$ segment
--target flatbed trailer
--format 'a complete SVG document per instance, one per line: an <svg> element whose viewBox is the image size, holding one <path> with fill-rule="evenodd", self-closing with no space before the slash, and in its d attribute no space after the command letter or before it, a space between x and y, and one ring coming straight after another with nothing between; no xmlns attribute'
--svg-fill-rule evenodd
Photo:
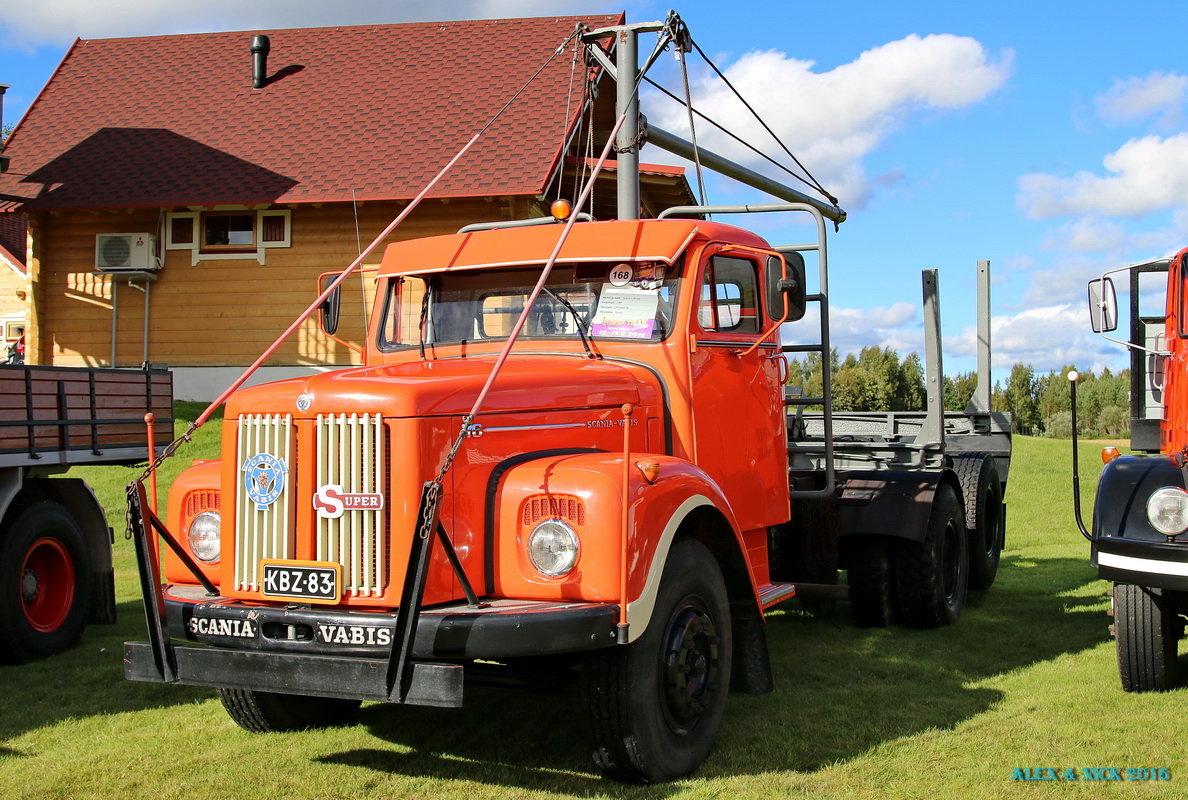
<svg viewBox="0 0 1188 800"><path fill-rule="evenodd" d="M8 365L0 367L0 661L27 661L61 651L77 641L87 623L114 623L116 614L111 549L114 535L92 490L81 479L57 477L76 465L135 464L148 459L148 434L144 415L152 413L155 439L165 444L173 437L172 374L162 367L141 370Z"/></svg>

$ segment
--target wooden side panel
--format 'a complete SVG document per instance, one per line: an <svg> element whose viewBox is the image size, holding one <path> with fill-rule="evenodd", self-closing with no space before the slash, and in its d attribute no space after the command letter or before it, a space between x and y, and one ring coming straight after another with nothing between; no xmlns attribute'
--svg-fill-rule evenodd
<svg viewBox="0 0 1188 800"><path fill-rule="evenodd" d="M143 286L94 272L96 234L103 233L157 232L165 214L158 209L40 215L35 323L37 327L39 364L111 366L114 315L116 366L137 366L146 361L178 366L228 366L250 364L315 298L319 274L344 269L401 210L401 203L367 203L358 208L358 237L352 204L303 205L292 207L292 247L266 249L266 264L260 265L254 255L232 260L202 260L193 265L190 250L166 250L164 264L145 294ZM393 235L391 241L451 232L470 222L502 219L508 210L499 198L424 202ZM358 354L322 335L313 317L297 330L269 363L273 365L347 365L361 362ZM375 288L371 275L364 281L352 276L345 285L339 338L359 345L363 340L363 317ZM382 246L367 261L378 266Z"/></svg>
<svg viewBox="0 0 1188 800"><path fill-rule="evenodd" d="M18 366L0 368L0 454L11 454L69 450L98 452L134 447L147 453L145 414L151 412L155 415L154 436L158 444L167 444L172 438L172 381L168 371L123 371Z"/></svg>

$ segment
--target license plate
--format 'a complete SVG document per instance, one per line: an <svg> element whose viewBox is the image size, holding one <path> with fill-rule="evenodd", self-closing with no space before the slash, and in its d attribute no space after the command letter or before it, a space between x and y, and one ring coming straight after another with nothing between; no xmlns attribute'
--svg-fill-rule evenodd
<svg viewBox="0 0 1188 800"><path fill-rule="evenodd" d="M322 562L263 561L261 565L262 594L267 597L299 599L317 603L336 603L340 599L342 566L336 563Z"/></svg>

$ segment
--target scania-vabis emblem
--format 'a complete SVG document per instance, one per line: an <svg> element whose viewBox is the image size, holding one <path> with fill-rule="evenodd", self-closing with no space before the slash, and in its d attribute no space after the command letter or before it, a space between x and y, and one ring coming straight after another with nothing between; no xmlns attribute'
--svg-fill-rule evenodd
<svg viewBox="0 0 1188 800"><path fill-rule="evenodd" d="M256 510L266 510L283 492L287 469L283 461L270 454L265 453L256 455L246 460L241 468L245 474L245 484L248 498L256 504Z"/></svg>

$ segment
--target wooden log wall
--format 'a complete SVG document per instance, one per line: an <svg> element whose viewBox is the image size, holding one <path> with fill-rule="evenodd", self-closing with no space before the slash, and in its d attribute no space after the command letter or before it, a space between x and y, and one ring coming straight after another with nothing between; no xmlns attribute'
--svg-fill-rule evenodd
<svg viewBox="0 0 1188 800"><path fill-rule="evenodd" d="M356 238L355 213L351 203L292 206L291 248L268 248L264 266L253 255L235 260L201 260L194 266L189 250L166 250L164 264L150 288L147 361L172 366L239 366L251 363L316 297L318 274L345 268L403 207L396 202L369 202L358 207L359 234ZM37 329L30 361L38 364L112 366L113 275L95 274L95 236L102 233L162 232L165 211L179 209L37 213L30 226L36 237L31 275L34 287L33 324ZM426 200L391 237L392 241L451 232L468 223L504 219L527 212L527 200L507 198ZM116 366L139 366L145 359L145 293L123 279L116 288ZM273 366L360 364L360 355L320 334L315 317L304 324L268 363ZM363 285L368 286L368 303L374 284L369 276L365 284L350 278L343 296L339 338L361 345L363 338ZM368 265L379 265L382 247L368 259Z"/></svg>

